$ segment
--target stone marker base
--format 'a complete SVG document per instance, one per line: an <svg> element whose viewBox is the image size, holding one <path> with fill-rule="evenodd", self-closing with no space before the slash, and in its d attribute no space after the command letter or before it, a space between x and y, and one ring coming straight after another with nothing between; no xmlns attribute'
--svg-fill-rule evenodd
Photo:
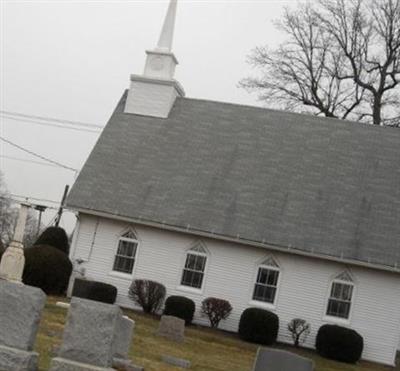
<svg viewBox="0 0 400 371"><path fill-rule="evenodd" d="M49 371L115 371L115 369L111 368L106 368L78 362L68 360L63 358L58 357L52 359Z"/></svg>
<svg viewBox="0 0 400 371"><path fill-rule="evenodd" d="M161 357L163 362L168 364L182 368L190 368L191 366L191 362L188 360L183 359L171 356L166 355L162 355L162 357Z"/></svg>
<svg viewBox="0 0 400 371"><path fill-rule="evenodd" d="M35 352L25 351L0 345L0 370L7 370L30 371L36 371L38 368L38 354Z"/></svg>
<svg viewBox="0 0 400 371"><path fill-rule="evenodd" d="M113 367L119 370L124 371L144 371L144 367L133 364L131 360L126 359L114 358L113 361Z"/></svg>

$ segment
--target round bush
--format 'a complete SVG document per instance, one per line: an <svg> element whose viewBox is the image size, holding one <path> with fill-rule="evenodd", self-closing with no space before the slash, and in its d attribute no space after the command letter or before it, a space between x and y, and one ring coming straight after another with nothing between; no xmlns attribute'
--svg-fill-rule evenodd
<svg viewBox="0 0 400 371"><path fill-rule="evenodd" d="M23 274L23 282L28 285L41 288L46 294L50 294L61 295L65 293L68 286L69 280L72 270L72 264L67 255L54 247L46 245L39 245L24 250L25 258L25 266Z"/></svg>
<svg viewBox="0 0 400 371"><path fill-rule="evenodd" d="M188 298L181 296L169 296L165 302L164 315L169 315L177 317L185 320L185 324L188 325L192 322L195 310L195 305L194 301Z"/></svg>
<svg viewBox="0 0 400 371"><path fill-rule="evenodd" d="M101 302L112 304L114 304L116 300L117 294L117 289L115 286L101 282L87 280L81 279L75 279L72 294L72 296L78 297Z"/></svg>
<svg viewBox="0 0 400 371"><path fill-rule="evenodd" d="M68 237L64 229L60 227L49 227L41 234L37 240L34 245L48 245L54 247L68 255L69 253L69 244Z"/></svg>
<svg viewBox="0 0 400 371"><path fill-rule="evenodd" d="M363 349L363 337L354 330L336 325L322 325L318 331L316 339L316 348L318 353L323 357L343 362L354 363L360 360Z"/></svg>
<svg viewBox="0 0 400 371"><path fill-rule="evenodd" d="M265 345L272 345L276 341L279 329L279 319L277 315L267 310L256 308L248 308L242 313L239 324L239 336L242 340Z"/></svg>

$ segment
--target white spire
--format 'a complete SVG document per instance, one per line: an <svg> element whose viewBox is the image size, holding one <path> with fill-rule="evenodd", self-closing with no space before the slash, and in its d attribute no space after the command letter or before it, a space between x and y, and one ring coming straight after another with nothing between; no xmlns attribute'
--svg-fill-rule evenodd
<svg viewBox="0 0 400 371"><path fill-rule="evenodd" d="M126 102L124 112L129 113L164 118L168 117L170 111L177 97L185 95L183 88L174 78L175 69L178 63L177 59L171 50L172 46L176 14L177 6L177 0L170 0L168 9L157 46L154 50L150 50L146 51L147 56L144 71L142 75L131 75L131 83Z"/></svg>
<svg viewBox="0 0 400 371"><path fill-rule="evenodd" d="M171 52L172 46L173 38L175 23L177 7L177 0L170 0L168 9L160 36L157 46L157 50L163 50L161 51Z"/></svg>

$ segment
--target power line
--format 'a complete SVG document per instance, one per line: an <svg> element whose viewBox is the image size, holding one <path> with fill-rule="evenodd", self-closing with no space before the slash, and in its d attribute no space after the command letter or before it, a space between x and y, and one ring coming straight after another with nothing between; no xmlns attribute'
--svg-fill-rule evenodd
<svg viewBox="0 0 400 371"><path fill-rule="evenodd" d="M12 117L10 116L0 115L4 118L8 120L12 120L17 121L23 123L30 123L38 125L47 126L62 129L67 129L77 131L92 133L98 134L101 131L97 129L89 129L70 126L65 125L61 124L46 122L41 122L30 119L24 118ZM67 124L70 125L72 124Z"/></svg>
<svg viewBox="0 0 400 371"><path fill-rule="evenodd" d="M11 193L10 195L13 197L22 198L27 199L25 198L31 199L36 201L40 201L52 203L59 205L61 203L58 201L48 199L38 198L29 196L25 196Z"/></svg>
<svg viewBox="0 0 400 371"><path fill-rule="evenodd" d="M28 203L30 199L34 199L30 197L24 197L24 199L23 200L11 197L4 196L0 196L0 199L9 200L10 200L16 203L21 203L21 201L28 201ZM47 209L52 210L58 210L58 208L53 206L44 205L42 206L46 206ZM36 206L39 204L31 203L31 205Z"/></svg>
<svg viewBox="0 0 400 371"><path fill-rule="evenodd" d="M103 126L90 123L88 123L77 121L67 120L49 117L32 115L15 112L10 111L0 110L0 114L4 114L13 116L17 116L31 119L35 119L43 121L58 122L64 124L72 125L76 125L85 127L103 129Z"/></svg>
<svg viewBox="0 0 400 371"><path fill-rule="evenodd" d="M77 174L78 170L74 168L62 164L58 162L43 156L25 148L5 138L0 136L0 140L4 142L29 154L36 157L53 164L58 166L75 172Z"/></svg>
<svg viewBox="0 0 400 371"><path fill-rule="evenodd" d="M18 161L24 162L31 163L39 165L52 167L59 168L59 166L52 164L38 161L26 159L16 157L12 156L4 155L0 155L0 158L8 159Z"/></svg>

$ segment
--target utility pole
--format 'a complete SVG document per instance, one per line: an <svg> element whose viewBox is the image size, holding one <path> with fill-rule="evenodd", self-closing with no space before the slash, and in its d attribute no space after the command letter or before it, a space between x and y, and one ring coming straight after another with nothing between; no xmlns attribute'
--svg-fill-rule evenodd
<svg viewBox="0 0 400 371"><path fill-rule="evenodd" d="M59 209L57 215L56 219L55 220L55 226L58 227L60 222L63 211L63 208L67 194L68 194L69 186L70 185L66 185L64 191L64 192Z"/></svg>
<svg viewBox="0 0 400 371"><path fill-rule="evenodd" d="M34 208L36 210L39 212L39 216L38 221L37 228L36 239L39 235L41 224L42 214L47 208L46 206L42 205L35 205Z"/></svg>

